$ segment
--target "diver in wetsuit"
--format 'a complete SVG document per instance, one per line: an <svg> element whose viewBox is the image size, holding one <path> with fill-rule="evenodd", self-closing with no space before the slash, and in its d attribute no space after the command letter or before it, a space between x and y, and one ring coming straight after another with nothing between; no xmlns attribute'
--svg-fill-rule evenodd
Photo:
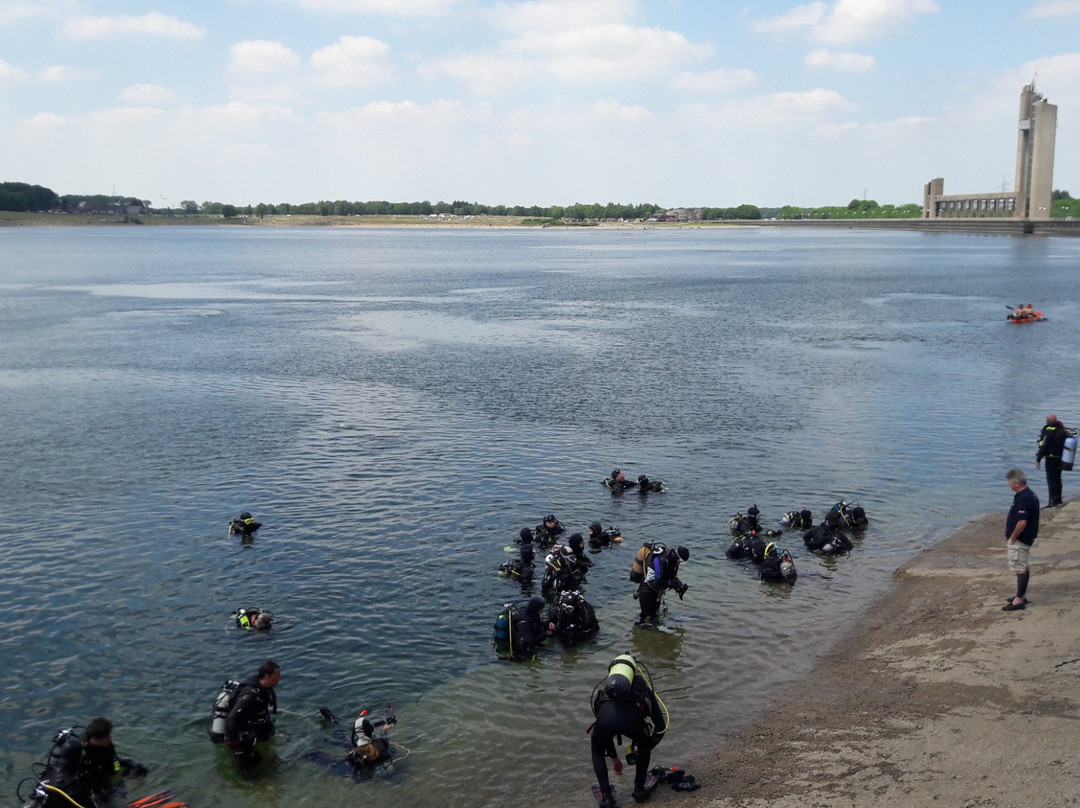
<svg viewBox="0 0 1080 808"><path fill-rule="evenodd" d="M616 802L607 771L606 756L615 759L617 772L621 770L615 745L615 737L630 738L636 753L633 798L638 802L644 802L649 796L646 785L652 750L662 739L669 726L668 714L655 692L648 672L631 655L621 655L611 662L608 669L609 675L594 688L591 703L596 722L588 729L591 735L591 757L600 790L600 808L615 808Z"/></svg>

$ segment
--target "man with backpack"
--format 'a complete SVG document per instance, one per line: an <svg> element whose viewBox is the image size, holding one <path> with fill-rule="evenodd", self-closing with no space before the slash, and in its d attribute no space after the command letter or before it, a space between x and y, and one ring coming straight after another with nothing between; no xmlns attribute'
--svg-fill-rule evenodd
<svg viewBox="0 0 1080 808"><path fill-rule="evenodd" d="M257 764L261 757L254 747L256 742L267 740L276 733L271 714L277 712L275 687L281 680L281 667L274 661L268 658L260 666L257 672L244 681L238 689L234 700L225 719L225 741L233 751L234 759L238 765L251 766Z"/></svg>
<svg viewBox="0 0 1080 808"><path fill-rule="evenodd" d="M681 563L689 559L689 551L687 547L665 548L661 545L645 545L639 553L630 576L631 581L638 582L639 586L636 596L641 610L639 623L652 620L657 616L664 592L669 588L674 590L681 600L689 587L678 578L678 570Z"/></svg>

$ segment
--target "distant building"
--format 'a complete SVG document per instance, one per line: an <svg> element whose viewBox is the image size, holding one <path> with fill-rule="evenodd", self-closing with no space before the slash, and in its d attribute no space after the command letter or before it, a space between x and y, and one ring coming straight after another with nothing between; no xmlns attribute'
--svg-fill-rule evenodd
<svg viewBox="0 0 1080 808"><path fill-rule="evenodd" d="M944 178L935 178L924 186L923 201L923 218L979 218L986 217L1030 219L1049 219L1051 215L1052 182L1057 118L1057 106L1048 102L1036 89L1034 83L1023 86L1020 101L1015 181L1013 191L944 196Z"/></svg>

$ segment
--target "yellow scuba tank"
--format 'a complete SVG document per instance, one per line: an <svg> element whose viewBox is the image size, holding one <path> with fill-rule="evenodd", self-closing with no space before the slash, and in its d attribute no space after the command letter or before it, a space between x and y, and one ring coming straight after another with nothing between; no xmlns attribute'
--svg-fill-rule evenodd
<svg viewBox="0 0 1080 808"><path fill-rule="evenodd" d="M630 698L634 679L636 672L636 663L632 656L626 654L616 657L609 665L609 674L603 685L603 691L608 698L622 700Z"/></svg>
<svg viewBox="0 0 1080 808"><path fill-rule="evenodd" d="M663 551L664 547L662 544L651 542L642 546L638 552L633 563L629 578L632 583L642 583L645 579L645 569L648 563L650 557L653 553Z"/></svg>

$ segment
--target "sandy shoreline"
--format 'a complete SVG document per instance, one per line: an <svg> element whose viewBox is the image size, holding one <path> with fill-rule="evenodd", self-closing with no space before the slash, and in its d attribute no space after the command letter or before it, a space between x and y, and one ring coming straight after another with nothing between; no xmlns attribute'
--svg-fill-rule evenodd
<svg viewBox="0 0 1080 808"><path fill-rule="evenodd" d="M660 788L649 802L697 808L832 808L836 806L989 806L1031 808L1080 804L1080 613L1075 585L1080 569L1080 500L1043 513L1039 538L1033 551L1028 609L1005 613L1000 608L1015 589L1015 577L1005 567L1004 513L982 516L897 569L892 587L818 664L811 676L784 692L761 718L717 749L684 764L705 787L689 794Z"/></svg>

